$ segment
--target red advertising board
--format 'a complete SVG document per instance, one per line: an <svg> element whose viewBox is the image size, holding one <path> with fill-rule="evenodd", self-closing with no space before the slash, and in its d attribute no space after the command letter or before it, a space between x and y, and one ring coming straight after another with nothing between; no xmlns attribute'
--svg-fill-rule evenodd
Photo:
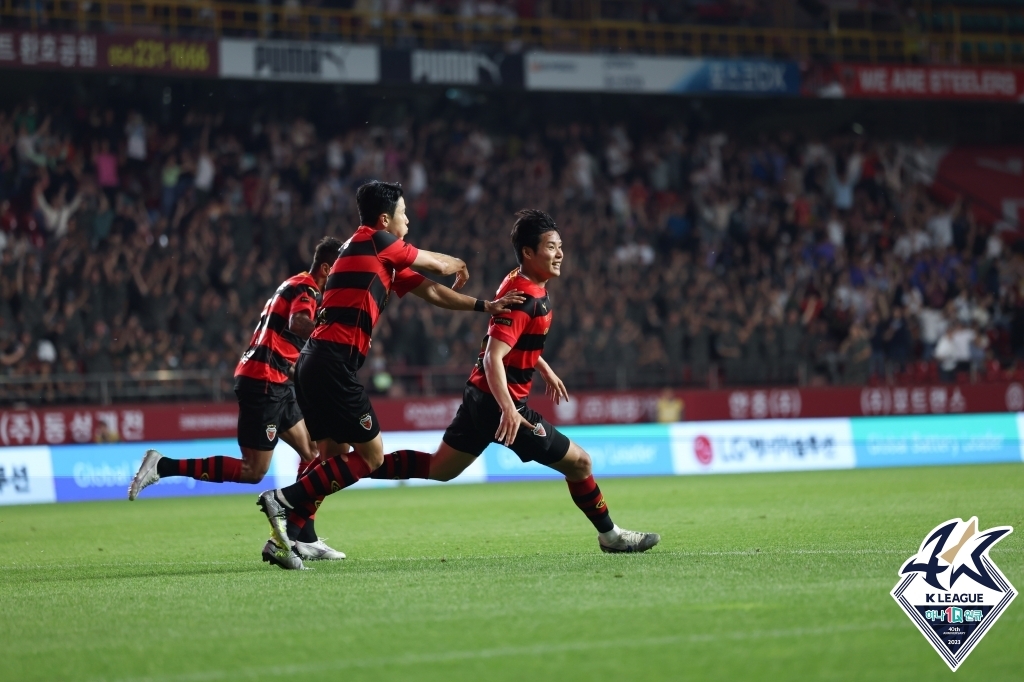
<svg viewBox="0 0 1024 682"><path fill-rule="evenodd" d="M586 393L574 395L572 401L555 406L545 395L531 399L531 406L557 425L577 425L685 421L696 421L998 412L1024 411L1024 387L1019 383L992 383L975 385L946 385L895 387L863 387L787 388ZM47 445L97 442L182 440L235 437L238 408L234 402L86 407L38 408L0 410L0 446ZM384 431L442 430L450 423L461 401L459 397L374 399L374 407Z"/></svg>
<svg viewBox="0 0 1024 682"><path fill-rule="evenodd" d="M855 64L842 63L813 70L804 77L804 89L807 94L824 97L907 99L943 99L1009 101L1021 101L1024 96L1024 70L1002 67L967 67L911 66Z"/></svg>
<svg viewBox="0 0 1024 682"><path fill-rule="evenodd" d="M217 77L219 72L219 51L216 41L117 34L85 34L49 31L0 31L0 68L62 70L85 72L133 72L172 75Z"/></svg>

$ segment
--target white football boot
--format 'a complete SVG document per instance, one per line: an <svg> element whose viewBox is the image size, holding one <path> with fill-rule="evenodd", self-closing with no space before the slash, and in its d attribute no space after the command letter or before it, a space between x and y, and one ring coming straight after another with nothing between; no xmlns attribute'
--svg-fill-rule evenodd
<svg viewBox="0 0 1024 682"><path fill-rule="evenodd" d="M157 463L163 456L156 450L151 449L146 451L145 455L140 466L131 483L128 492L128 497L129 501L134 501L142 490L160 480L157 470Z"/></svg>
<svg viewBox="0 0 1024 682"><path fill-rule="evenodd" d="M260 494L257 501L257 506L262 510L270 524L273 538L280 551L286 551L280 548L291 548L291 543L287 534L286 509L277 498L275 490L267 490Z"/></svg>
<svg viewBox="0 0 1024 682"><path fill-rule="evenodd" d="M325 538L318 538L317 541L312 543L307 543L295 541L293 545L297 554L304 560L342 560L347 557L343 552L333 549L325 543Z"/></svg>
<svg viewBox="0 0 1024 682"><path fill-rule="evenodd" d="M604 536L609 534L599 534L599 544L602 551L606 553L626 553L645 552L660 542L660 535L655 533L645 533L621 529L616 526L613 531L617 531L617 537L609 539ZM614 532L608 533L614 535Z"/></svg>
<svg viewBox="0 0 1024 682"><path fill-rule="evenodd" d="M284 549L271 537L264 546L262 552L262 557L263 561L276 565L285 570L307 570L294 548Z"/></svg>

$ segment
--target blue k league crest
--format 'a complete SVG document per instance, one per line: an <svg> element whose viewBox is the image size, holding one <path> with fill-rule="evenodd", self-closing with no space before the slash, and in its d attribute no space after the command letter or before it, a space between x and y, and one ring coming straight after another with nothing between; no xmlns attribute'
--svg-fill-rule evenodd
<svg viewBox="0 0 1024 682"><path fill-rule="evenodd" d="M944 522L927 534L917 553L905 562L899 572L900 580L891 593L895 600L950 668L954 672L962 663L1017 595L1016 591L989 556L990 549L1013 530L1010 526L995 527L979 532L977 516L965 521L958 518Z"/></svg>

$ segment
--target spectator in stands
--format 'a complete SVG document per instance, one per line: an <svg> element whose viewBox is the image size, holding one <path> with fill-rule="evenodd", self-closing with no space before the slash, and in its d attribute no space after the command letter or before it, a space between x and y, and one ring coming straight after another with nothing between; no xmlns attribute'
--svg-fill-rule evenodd
<svg viewBox="0 0 1024 682"><path fill-rule="evenodd" d="M302 119L253 121L243 129L225 124L222 116L190 111L160 127L147 127L143 113L97 110L84 126L70 127L29 105L0 114L0 334L6 334L5 374L26 375L39 360L34 351L17 355L17 340L27 334L30 349L46 338L58 350L53 372L64 372L77 339L84 336L83 368L92 371L227 368L274 284L309 259L308 246L317 234L350 232L354 224L351 188L367 176L406 178L417 245L463 255L474 271L469 294L485 295L513 266L501 246L510 210L530 203L553 213L566 240L580 245L566 265L574 273L557 292L560 308L548 342L551 355L577 374L566 378L579 387L710 381L753 383L784 381L846 382L894 376L918 359L930 359L945 331L947 304L962 324L975 326L974 362L982 363L988 335L1006 340L987 350L1006 367L1024 346L1024 259L1004 251L998 233L975 220L968 201L942 207L916 183L926 176L906 166L908 159L929 159L925 147L864 138L802 141L796 133L743 141L718 131L688 130L676 123L653 129L625 122L594 129L584 122L496 134L464 121L436 119L390 128L341 130ZM403 374L429 364L443 374L451 364L460 372L483 332L468 319L443 320L407 301L387 307L378 334L392 390L422 390ZM631 368L623 378L603 370L622 361ZM870 350L867 371L859 364L865 342Z"/></svg>

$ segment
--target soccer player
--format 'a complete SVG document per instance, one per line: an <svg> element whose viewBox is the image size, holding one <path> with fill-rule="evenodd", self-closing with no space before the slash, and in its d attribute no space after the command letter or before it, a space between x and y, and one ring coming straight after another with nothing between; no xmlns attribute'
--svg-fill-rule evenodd
<svg viewBox="0 0 1024 682"><path fill-rule="evenodd" d="M535 369L546 383L546 393L557 403L568 399L567 388L541 356L553 315L546 287L549 280L560 276L563 257L562 243L553 218L538 209L519 211L511 236L520 267L507 276L497 291L520 290L527 299L509 312L493 316L480 354L464 391L463 403L445 433L439 449L432 454L405 450L386 455L382 466L372 473L371 478L386 479L422 478L449 482L470 465L492 441L510 448L523 462L536 461L564 474L573 501L595 526L601 551L611 553L644 552L660 542L660 535L620 529L612 520L601 490L593 478L591 460L588 454L527 405Z"/></svg>
<svg viewBox="0 0 1024 682"><path fill-rule="evenodd" d="M378 421L364 389L355 376L367 356L372 332L393 291L401 297L410 292L440 308L501 314L525 298L510 290L498 301L482 301L455 292L470 278L465 263L460 259L415 248L404 240L409 222L400 185L375 181L360 186L355 195L361 226L343 247L328 276L317 324L298 359L295 372L297 397L310 433L320 452L320 460L292 486L262 493L257 503L269 519L278 550L269 560L285 569L303 569L301 557L288 549L296 531L302 530L325 496L348 487L378 468L384 456ZM457 276L451 289L410 270L412 266L443 276Z"/></svg>
<svg viewBox="0 0 1024 682"><path fill-rule="evenodd" d="M178 460L165 457L155 450L148 450L129 488L128 499L134 501L143 489L165 477L182 476L213 482L260 483L268 470L275 447L281 439L294 448L300 457L299 474L303 473L319 455L311 440L295 397L291 375L302 346L313 330L318 300L342 245L337 238L325 237L316 247L310 271L293 276L281 284L266 304L248 348L235 369L235 391L239 404L237 437L243 459L223 456ZM296 552L308 559L345 559L344 554L326 545L311 525L305 524L297 537ZM277 548L272 539L264 548L264 558L275 552Z"/></svg>
<svg viewBox="0 0 1024 682"><path fill-rule="evenodd" d="M600 549L608 553L644 552L660 542L660 535L620 529L612 520L601 491L593 477L590 456L526 404L536 369L547 384L547 393L557 402L569 399L565 386L541 356L552 317L552 306L546 290L549 279L560 276L563 257L562 243L553 219L541 210L520 210L511 235L520 267L507 276L498 291L498 297L509 291L521 292L523 301L511 306L511 310L492 315L485 343L464 391L464 401L444 435L440 448L433 455L414 451L401 451L384 456L382 466L373 470L371 478L398 479L422 478L448 482L468 467L492 441L501 443L517 454L522 461L536 461L564 474L572 499L597 530ZM298 514L309 513L317 507L308 501L329 488L323 480L314 486L302 485L310 479L304 477L301 482L276 492L279 498L291 505Z"/></svg>

